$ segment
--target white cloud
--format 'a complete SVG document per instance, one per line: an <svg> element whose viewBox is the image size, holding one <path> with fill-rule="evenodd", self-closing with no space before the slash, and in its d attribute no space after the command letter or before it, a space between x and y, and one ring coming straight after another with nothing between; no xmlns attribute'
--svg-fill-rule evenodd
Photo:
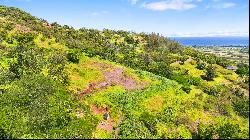
<svg viewBox="0 0 250 140"><path fill-rule="evenodd" d="M133 5L134 5L140 0L127 0Z"/></svg>
<svg viewBox="0 0 250 140"><path fill-rule="evenodd" d="M174 10L186 10L191 9L197 7L197 5L196 5L192 3L191 4L192 0L167 0L165 1L154 2L148 3L144 3L143 6L144 8L157 11Z"/></svg>
<svg viewBox="0 0 250 140"><path fill-rule="evenodd" d="M217 9L223 9L230 8L236 6L236 4L231 2L227 2L229 3L221 3L213 5L210 5L206 6L206 9L214 8Z"/></svg>
<svg viewBox="0 0 250 140"><path fill-rule="evenodd" d="M223 3L222 6L222 8L228 8L233 7L237 4L233 3Z"/></svg>

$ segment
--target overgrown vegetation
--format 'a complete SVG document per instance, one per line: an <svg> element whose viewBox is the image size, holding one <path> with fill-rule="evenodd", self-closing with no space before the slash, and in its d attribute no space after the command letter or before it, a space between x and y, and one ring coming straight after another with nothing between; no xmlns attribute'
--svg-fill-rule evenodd
<svg viewBox="0 0 250 140"><path fill-rule="evenodd" d="M165 138L176 138L180 139L197 138L219 138L223 139L232 138L249 138L249 69L248 65L234 62L212 55L207 55L191 48L186 48L156 33L149 34L110 30L106 29L102 31L84 28L77 30L66 25L62 26L56 23L49 24L46 20L36 18L27 13L16 8L0 6L0 133L0 138ZM240 68L235 72L224 68L231 65L236 65ZM107 121L102 117L106 112L110 117Z"/></svg>

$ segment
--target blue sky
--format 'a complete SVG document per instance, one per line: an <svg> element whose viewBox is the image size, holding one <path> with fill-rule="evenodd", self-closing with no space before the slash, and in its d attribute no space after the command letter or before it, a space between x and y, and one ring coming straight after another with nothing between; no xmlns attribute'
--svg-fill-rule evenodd
<svg viewBox="0 0 250 140"><path fill-rule="evenodd" d="M84 27L89 28L101 29L105 28L118 30L122 29L123 30L139 32L157 32L167 36L249 36L249 0L0 0L0 5L12 6L20 8L30 13L35 16L48 20L50 22L57 22L63 25L65 24L78 28Z"/></svg>

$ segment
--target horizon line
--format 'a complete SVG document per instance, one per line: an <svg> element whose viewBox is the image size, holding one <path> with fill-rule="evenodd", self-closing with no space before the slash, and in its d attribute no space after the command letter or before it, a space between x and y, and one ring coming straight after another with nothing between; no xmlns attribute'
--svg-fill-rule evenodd
<svg viewBox="0 0 250 140"><path fill-rule="evenodd" d="M188 37L193 38L198 38L209 37L207 38L212 37L210 38L217 37L223 37L221 38L226 37L243 37L241 38L245 37L243 38L249 38L249 36L234 36L236 35L228 36L168 36L167 34L167 37L174 38L179 38L177 37L184 38L190 38Z"/></svg>

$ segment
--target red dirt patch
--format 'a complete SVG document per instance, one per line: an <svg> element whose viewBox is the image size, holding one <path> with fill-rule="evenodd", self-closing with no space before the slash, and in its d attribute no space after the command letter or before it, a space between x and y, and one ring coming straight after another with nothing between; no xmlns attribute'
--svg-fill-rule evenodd
<svg viewBox="0 0 250 140"><path fill-rule="evenodd" d="M113 123L114 123L112 119L111 118L106 121L103 121L98 124L97 127L97 128L106 130L108 133L112 133L113 129Z"/></svg>
<svg viewBox="0 0 250 140"><path fill-rule="evenodd" d="M100 129L104 129L105 130L109 133L112 133L113 129L113 125L114 123L113 119L109 118L105 121L106 120L99 122L99 123L96 128ZM95 105L91 105L91 109L94 114L96 115L100 115L104 114L108 112L109 108L105 107L107 108L99 108Z"/></svg>
<svg viewBox="0 0 250 140"><path fill-rule="evenodd" d="M101 107L103 108L98 108L97 106L93 105L92 104L91 109L95 115L97 115L104 114L108 112L108 108L107 107L105 108Z"/></svg>
<svg viewBox="0 0 250 140"><path fill-rule="evenodd" d="M125 77L123 73L125 71L121 68L119 68L115 69L116 70L110 72L106 72L104 75L104 77L108 83L113 84L120 85L124 87L125 87L125 89L129 90L133 90L143 88L144 86L143 87L137 84L135 80L131 77Z"/></svg>
<svg viewBox="0 0 250 140"><path fill-rule="evenodd" d="M90 83L88 87L88 89L87 87L84 91L80 92L80 96L85 96L83 95L89 94L94 90L95 86L95 85L96 84Z"/></svg>
<svg viewBox="0 0 250 140"><path fill-rule="evenodd" d="M45 22L44 21L43 26L50 29L51 27L52 29L52 25L47 22Z"/></svg>
<svg viewBox="0 0 250 140"><path fill-rule="evenodd" d="M91 94L93 91L105 88L112 85L119 85L124 87L125 89L130 90L141 89L145 87L147 83L138 84L132 77L128 77L124 76L124 70L121 68L116 68L115 70L108 72L104 73L104 75L105 81L104 81L100 83L90 83L88 87L86 89L79 93L81 97L82 96L87 95L87 94ZM95 64L99 65L98 63Z"/></svg>
<svg viewBox="0 0 250 140"><path fill-rule="evenodd" d="M110 84L106 82L103 82L98 84L92 83L89 84L88 88L87 88L83 91L79 93L81 97L83 96L91 93L95 90L106 88L108 86L110 86Z"/></svg>
<svg viewBox="0 0 250 140"><path fill-rule="evenodd" d="M22 32L27 33L31 32L31 29L25 26L18 24L16 25L16 29Z"/></svg>
<svg viewBox="0 0 250 140"><path fill-rule="evenodd" d="M111 85L110 83L106 82L102 82L100 83L95 85L95 89L101 89Z"/></svg>

